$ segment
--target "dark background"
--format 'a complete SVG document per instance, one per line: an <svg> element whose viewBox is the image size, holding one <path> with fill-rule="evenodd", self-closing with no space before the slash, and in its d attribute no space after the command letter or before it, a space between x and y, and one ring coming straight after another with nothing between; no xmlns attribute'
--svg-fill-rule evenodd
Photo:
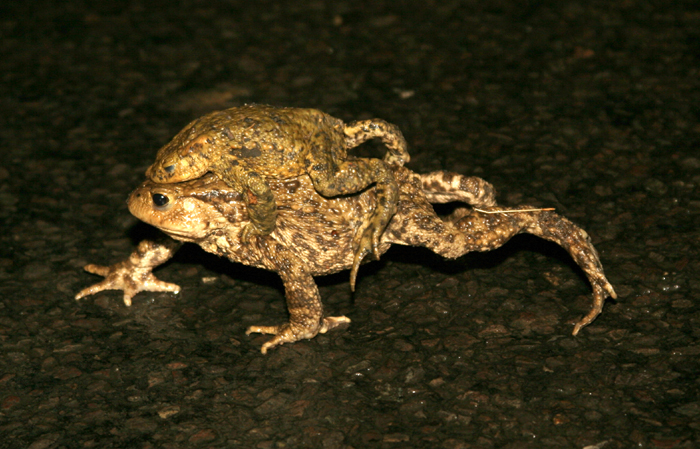
<svg viewBox="0 0 700 449"><path fill-rule="evenodd" d="M700 445L698 261L700 156L700 6L692 1L285 1L5 2L0 11L0 239L0 448L65 448L316 447L329 448L691 448ZM352 318L350 328L259 354L264 337L243 334L248 324L279 323L287 318L278 276L225 262L190 246L157 274L184 287L179 295L140 293L126 309L118 292L107 292L75 302L74 294L100 279L81 270L86 263L111 264L123 259L150 230L130 216L124 203L161 146L192 119L204 113L249 102L317 108L345 120L379 117L399 125L407 138L415 172L447 169L485 178L497 187L501 204L552 206L590 232L619 300L608 302L602 315L576 338L570 335L573 323L589 309L591 288L563 250L533 237L517 237L500 250L448 262L416 248L393 248L381 261L361 268L357 292L350 295L346 273L318 279L328 312ZM357 154L383 155L380 145L367 144Z"/></svg>

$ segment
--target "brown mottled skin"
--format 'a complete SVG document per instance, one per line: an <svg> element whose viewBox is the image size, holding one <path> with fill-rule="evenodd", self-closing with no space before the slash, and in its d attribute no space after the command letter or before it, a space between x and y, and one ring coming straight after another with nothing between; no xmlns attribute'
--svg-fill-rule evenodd
<svg viewBox="0 0 700 449"><path fill-rule="evenodd" d="M261 347L263 353L274 346L312 337L351 320L345 317L324 317L320 295L313 277L351 268L354 260L352 245L354 232L362 225L362 218L376 207L377 199L376 189L370 189L358 195L336 198L326 198L318 194L308 176L269 181L277 202L277 226L270 235L242 242L239 231L249 222L248 209L240 194L210 174L197 180L174 184L158 184L146 180L129 198L129 209L138 218L157 227L176 240L197 243L205 250L244 264L276 271L283 280L290 318L288 323L275 326L251 326L246 333L258 332L275 335ZM399 189L398 210L381 236L377 251L383 253L393 244L424 246L447 258L455 258L471 251L486 251L499 247L516 234L526 232L554 242L565 248L586 274L593 288L593 305L591 311L575 325L574 336L601 313L605 298L616 294L604 274L598 255L585 231L552 211L514 212L528 207L513 208L496 206L494 188L483 179L445 172L420 175L402 167L396 167L394 173ZM109 267L86 266L86 270L107 277L104 281L80 292L76 299L107 289L123 289L126 305L139 290L178 292L178 286L156 280L149 270L169 259L179 245L170 241L165 243L142 242L128 260ZM478 209L461 207L444 219L436 215L430 203L464 202Z"/></svg>
<svg viewBox="0 0 700 449"><path fill-rule="evenodd" d="M209 171L221 178L228 186L245 193L243 199L248 207L249 221L242 229L242 241L248 242L251 235L269 235L276 225L276 202L268 181L275 179L286 179L305 174L309 175L317 192L327 197L357 193L371 185L375 185L378 203L357 231L353 244L355 258L351 275L351 287L354 288L356 273L362 259L371 252L378 258L377 246L381 235L396 210L398 189L388 166L400 166L409 161L406 142L398 127L379 119L352 122L347 124L316 109L285 108L253 104L208 114L190 123L158 152L155 163L147 170L147 176L155 182L172 183L196 179ZM348 158L347 150L375 137L380 138L389 150L383 161L371 158Z"/></svg>

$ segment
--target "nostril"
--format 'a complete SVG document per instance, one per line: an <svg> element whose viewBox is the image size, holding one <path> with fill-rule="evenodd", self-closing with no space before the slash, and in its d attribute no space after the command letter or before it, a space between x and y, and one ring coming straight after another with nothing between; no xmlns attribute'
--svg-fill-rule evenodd
<svg viewBox="0 0 700 449"><path fill-rule="evenodd" d="M153 193L152 196L153 203L157 206L160 207L167 205L169 201L168 197L162 194L157 193Z"/></svg>

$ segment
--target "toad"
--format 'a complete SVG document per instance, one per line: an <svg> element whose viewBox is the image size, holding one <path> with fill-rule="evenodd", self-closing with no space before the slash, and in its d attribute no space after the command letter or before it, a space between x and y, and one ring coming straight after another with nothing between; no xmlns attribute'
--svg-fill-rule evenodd
<svg viewBox="0 0 700 449"><path fill-rule="evenodd" d="M130 305L133 297L140 291L180 291L177 285L157 280L151 270L171 257L181 242L194 242L207 251L241 263L274 271L282 277L290 321L280 325L253 325L246 332L275 335L261 347L263 353L276 346L309 338L351 321L345 316L325 316L319 292L313 277L351 268L353 264L353 234L362 224L362 217L378 207L379 197L376 186L357 195L329 198L318 193L310 177L305 175L283 180L269 180L278 211L277 225L270 235L244 242L240 232L250 221L249 209L243 195L210 174L196 180L170 184L158 184L148 180L135 190L128 200L129 210L138 218L158 228L174 239L163 242L142 241L129 259L111 266L87 265L85 270L106 277L103 281L81 291L76 299L109 289L123 290L125 304ZM549 210L534 209L527 206L505 207L496 205L494 188L482 179L443 171L426 174L417 174L404 167L395 167L393 171L398 187L397 211L380 237L377 251L382 254L393 244L423 246L450 260L472 251L487 251L499 247L516 234L529 233L554 242L563 247L583 270L592 286L593 303L589 313L577 322L573 330L574 336L600 314L607 296L616 297L613 288L606 278L599 257L586 232L568 220ZM446 218L437 216L430 203L465 202Z"/></svg>
<svg viewBox="0 0 700 449"><path fill-rule="evenodd" d="M349 124L315 109L286 108L252 104L211 113L191 122L157 153L156 160L147 171L147 176L155 182L170 183L195 179L209 172L214 173L230 187L245 193L243 199L247 207L249 219L241 231L241 241L246 243L252 235L266 236L274 229L276 221L276 201L268 182L273 179L286 179L305 174L309 175L317 192L326 197L354 194L374 184L377 198L377 206L357 230L353 243L354 261L351 273L351 287L354 291L356 276L361 260L370 253L379 258L377 247L381 235L396 210L398 190L388 166L399 166L409 161L406 142L398 127L379 119L356 121ZM375 137L380 138L388 149L384 161L373 158L348 158L347 150Z"/></svg>

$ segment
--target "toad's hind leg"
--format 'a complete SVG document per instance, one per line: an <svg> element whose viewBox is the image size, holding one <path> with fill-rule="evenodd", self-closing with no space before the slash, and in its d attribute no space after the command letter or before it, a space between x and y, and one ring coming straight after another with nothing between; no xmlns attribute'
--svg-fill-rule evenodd
<svg viewBox="0 0 700 449"><path fill-rule="evenodd" d="M353 148L373 138L380 138L389 151L385 154L384 161L388 164L394 166L402 166L410 160L410 156L407 150L407 143L400 129L395 125L380 119L371 119L367 120L355 121L345 125L343 130L346 137L345 142L347 149Z"/></svg>
<svg viewBox="0 0 700 449"><path fill-rule="evenodd" d="M354 258L350 276L350 287L354 291L357 273L361 262L367 254L372 253L379 259L378 245L383 232L396 211L396 206L398 199L398 186L389 168L402 166L410 160L406 140L397 126L380 119L369 119L342 125L344 137L344 151L331 152L325 151L321 148L312 147L308 158L307 171L312 179L315 189L324 196L330 197L356 193L374 184L377 201L377 207L362 221L353 238L353 248ZM347 160L345 151L373 138L380 138L388 150L383 160L359 158Z"/></svg>
<svg viewBox="0 0 700 449"><path fill-rule="evenodd" d="M604 301L607 296L616 297L615 291L605 276L602 265L587 233L567 219L552 212L539 210L526 212L518 212L524 209L533 209L528 206L513 208L497 206L482 206L478 210L458 209L455 215L446 221L442 220L426 207L416 207L414 198L413 202L400 201L398 215L411 217L402 221L403 227L399 236L404 243L416 246L424 246L447 258L455 258L472 251L487 251L500 247L516 234L529 233L556 243L564 248L585 273L593 288L593 305L589 313L576 324L573 331L574 336L584 327L589 324L601 313Z"/></svg>
<svg viewBox="0 0 700 449"><path fill-rule="evenodd" d="M469 177L457 173L445 171L438 171L419 175L421 186L424 194L430 203L435 203L464 202L474 207L492 206L496 204L496 190L491 184L479 177Z"/></svg>
<svg viewBox="0 0 700 449"><path fill-rule="evenodd" d="M321 194L328 197L353 194L358 192L374 184L377 201L376 207L357 229L353 238L353 247L354 259L350 279L351 290L354 290L356 277L361 261L367 254L372 253L379 259L378 247L381 236L389 222L396 212L396 206L398 199L398 186L392 173L386 163L378 159L366 158L357 158L333 164L329 160L324 164L309 164L309 174L316 190ZM324 155L317 155L319 160ZM327 168L334 165L334 169Z"/></svg>
<svg viewBox="0 0 700 449"><path fill-rule="evenodd" d="M521 233L529 233L558 244L566 250L585 273L593 289L593 304L591 310L574 327L572 334L577 335L580 330L592 322L602 311L605 298L609 296L613 298L617 296L612 286L606 278L598 254L585 230L577 226L567 219L553 212L544 210L538 210L526 212L515 212L521 210L534 209L530 206L522 206L515 208L491 207L481 208L485 212L473 211L456 221L456 227L468 235L476 234L485 239L487 244L490 239L497 246L501 245L513 235Z"/></svg>

